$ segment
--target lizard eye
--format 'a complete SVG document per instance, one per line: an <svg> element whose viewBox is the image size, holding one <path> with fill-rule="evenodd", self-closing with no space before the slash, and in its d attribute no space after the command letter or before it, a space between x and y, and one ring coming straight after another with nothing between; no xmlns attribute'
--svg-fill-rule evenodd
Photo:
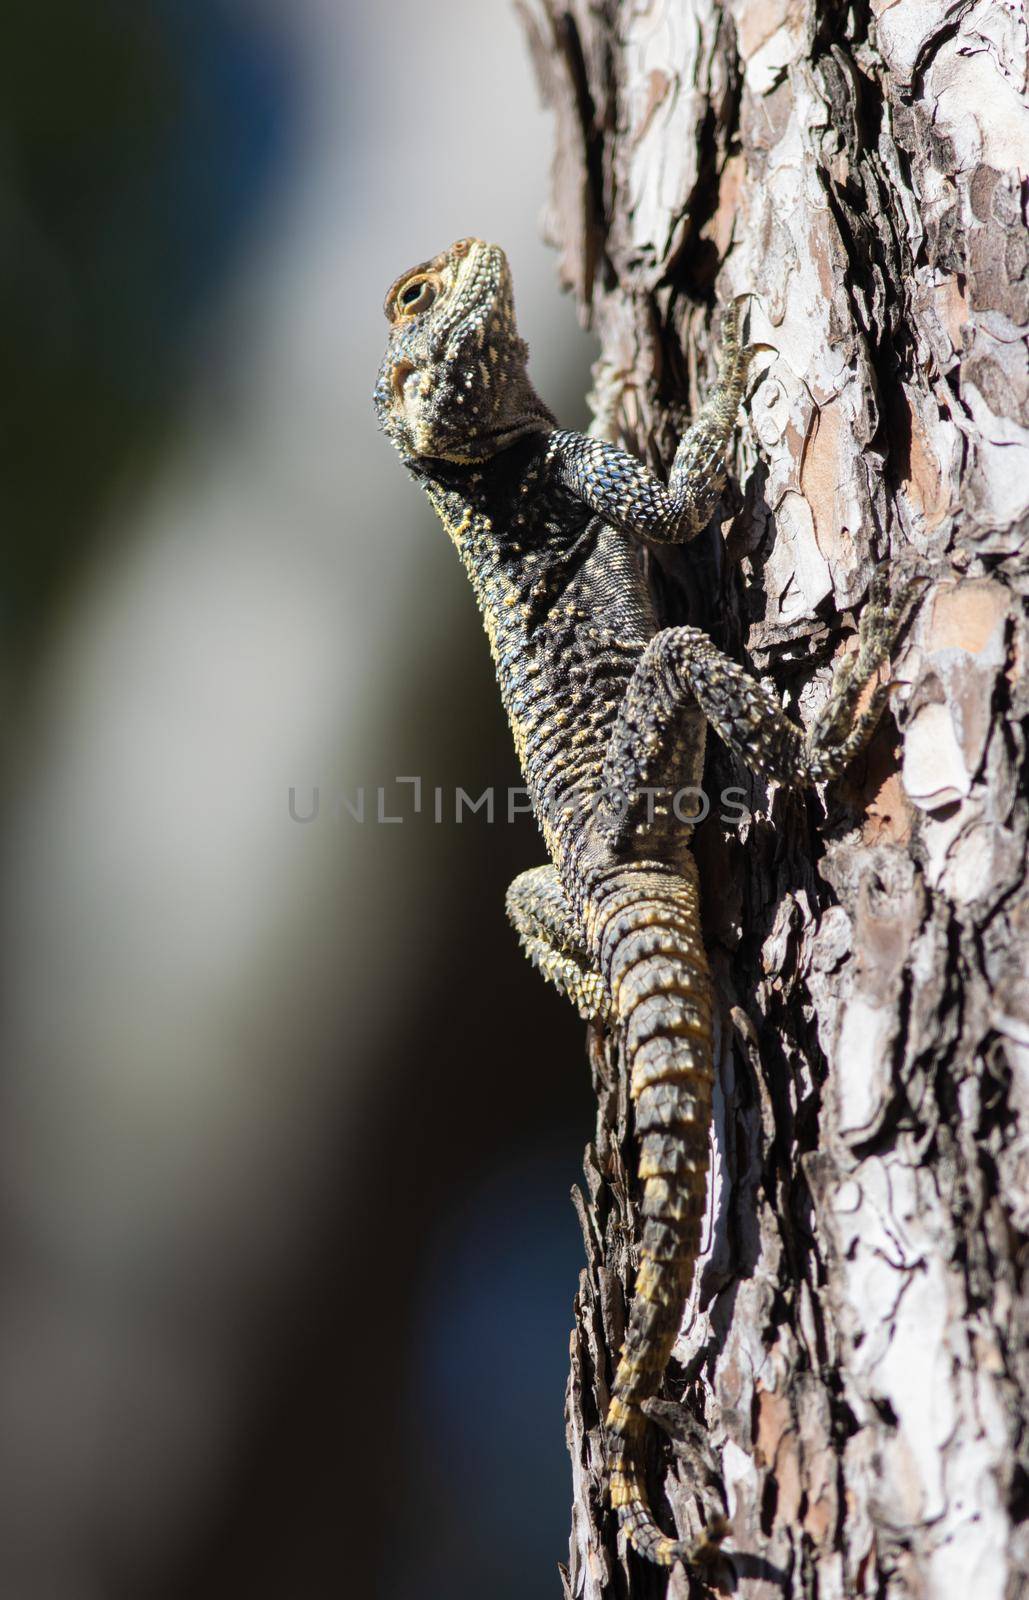
<svg viewBox="0 0 1029 1600"><path fill-rule="evenodd" d="M407 317L418 315L426 310L434 303L439 293L439 286L432 278L420 277L409 280L398 292L396 298L396 305L400 315Z"/></svg>

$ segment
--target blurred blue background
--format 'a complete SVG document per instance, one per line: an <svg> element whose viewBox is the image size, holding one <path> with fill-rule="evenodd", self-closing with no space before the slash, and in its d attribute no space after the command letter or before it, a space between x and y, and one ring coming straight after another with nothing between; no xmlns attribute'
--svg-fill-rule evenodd
<svg viewBox="0 0 1029 1600"><path fill-rule="evenodd" d="M559 1592L554 1564L567 1555L570 1491L561 1409L581 1244L568 1198L593 1121L580 1024L522 962L501 913L505 882L543 854L532 822L506 823L503 793L518 780L472 598L445 537L375 427L369 398L385 337L380 301L396 274L468 232L507 246L537 385L568 426L584 425L590 351L539 237L552 138L507 0L360 7L335 0L108 0L34 8L18 1L5 12L0 160L3 511L8 555L3 595L7 748L2 812L0 1138L5 1293L0 1304L0 1594L13 1600L134 1600L138 1597L510 1597ZM455 788L475 796L496 785L499 815L452 821ZM422 776L427 800L419 817L397 775ZM362 824L338 800L364 788L369 805Z"/></svg>

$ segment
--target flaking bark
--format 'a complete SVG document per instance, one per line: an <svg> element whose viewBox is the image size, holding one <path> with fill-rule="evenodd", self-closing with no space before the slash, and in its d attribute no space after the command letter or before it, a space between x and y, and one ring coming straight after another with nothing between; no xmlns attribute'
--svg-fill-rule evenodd
<svg viewBox="0 0 1029 1600"><path fill-rule="evenodd" d="M520 7L557 137L548 233L559 251L561 276L601 339L593 399L597 428L660 467L670 463L684 402L694 407L711 379L718 306L745 294L757 353L729 491L714 532L653 570L670 621L691 620L773 682L802 721L816 712L879 558L930 578L894 667L893 713L847 777L808 799L768 791L713 747L705 780L713 815L697 832L709 952L719 986L722 1030L709 1236L661 1413L673 1445L654 1452L655 1505L669 1531L696 1532L705 1513L729 1509L739 1592L756 1597L919 1596L1012 1600L1029 1586L1025 1242L1029 1225L1029 1011L1025 748L1029 487L1029 260L1024 205L1029 146L1025 18L1010 4L903 1L842 9L811 4L528 0ZM566 1594L591 1598L689 1593L682 1570L667 1579L618 1548L604 1498L602 1424L631 1290L635 1156L617 1041L593 1033L589 1047L600 1112L578 1203L587 1255L577 1301L566 1412L575 1496ZM723 788L743 789L751 818L740 828L719 820Z"/></svg>

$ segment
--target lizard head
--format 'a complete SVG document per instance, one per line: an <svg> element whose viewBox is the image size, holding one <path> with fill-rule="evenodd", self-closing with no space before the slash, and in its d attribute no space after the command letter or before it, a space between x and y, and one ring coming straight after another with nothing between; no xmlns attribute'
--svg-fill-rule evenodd
<svg viewBox="0 0 1029 1600"><path fill-rule="evenodd" d="M409 463L423 457L467 464L487 459L529 432L552 429L555 420L535 394L526 372L527 347L517 332L510 272L505 254L498 246L469 237L398 277L387 293L384 308L390 332L374 398L381 427Z"/></svg>

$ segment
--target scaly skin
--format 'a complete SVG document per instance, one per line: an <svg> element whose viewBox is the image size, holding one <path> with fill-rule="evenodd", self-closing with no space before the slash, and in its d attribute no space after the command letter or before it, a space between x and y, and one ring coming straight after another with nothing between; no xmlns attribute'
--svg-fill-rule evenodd
<svg viewBox="0 0 1029 1600"><path fill-rule="evenodd" d="M743 392L747 363L732 306L723 315L721 380L679 446L667 489L634 457L599 440L560 430L528 381L526 347L517 334L508 265L500 248L468 238L396 280L385 302L390 337L374 397L380 424L424 488L463 560L484 622L515 744L552 865L520 875L508 893L508 913L532 961L588 1016L623 1030L640 1152L643 1227L636 1289L607 1419L611 1502L636 1551L661 1565L704 1557L727 1528L719 1523L694 1547L662 1534L650 1512L641 1462L642 1402L657 1393L676 1337L699 1246L706 1194L712 1081L712 988L700 932L698 882L685 827L659 793L701 784L707 721L751 766L796 784L819 781L839 771L868 735L882 705L882 693L857 717L857 698L889 650L906 596L890 607L877 595L862 617L860 654L845 670L813 735L805 739L765 690L693 628L660 629L639 561L639 541L688 540L708 522L724 479L724 459Z"/></svg>

